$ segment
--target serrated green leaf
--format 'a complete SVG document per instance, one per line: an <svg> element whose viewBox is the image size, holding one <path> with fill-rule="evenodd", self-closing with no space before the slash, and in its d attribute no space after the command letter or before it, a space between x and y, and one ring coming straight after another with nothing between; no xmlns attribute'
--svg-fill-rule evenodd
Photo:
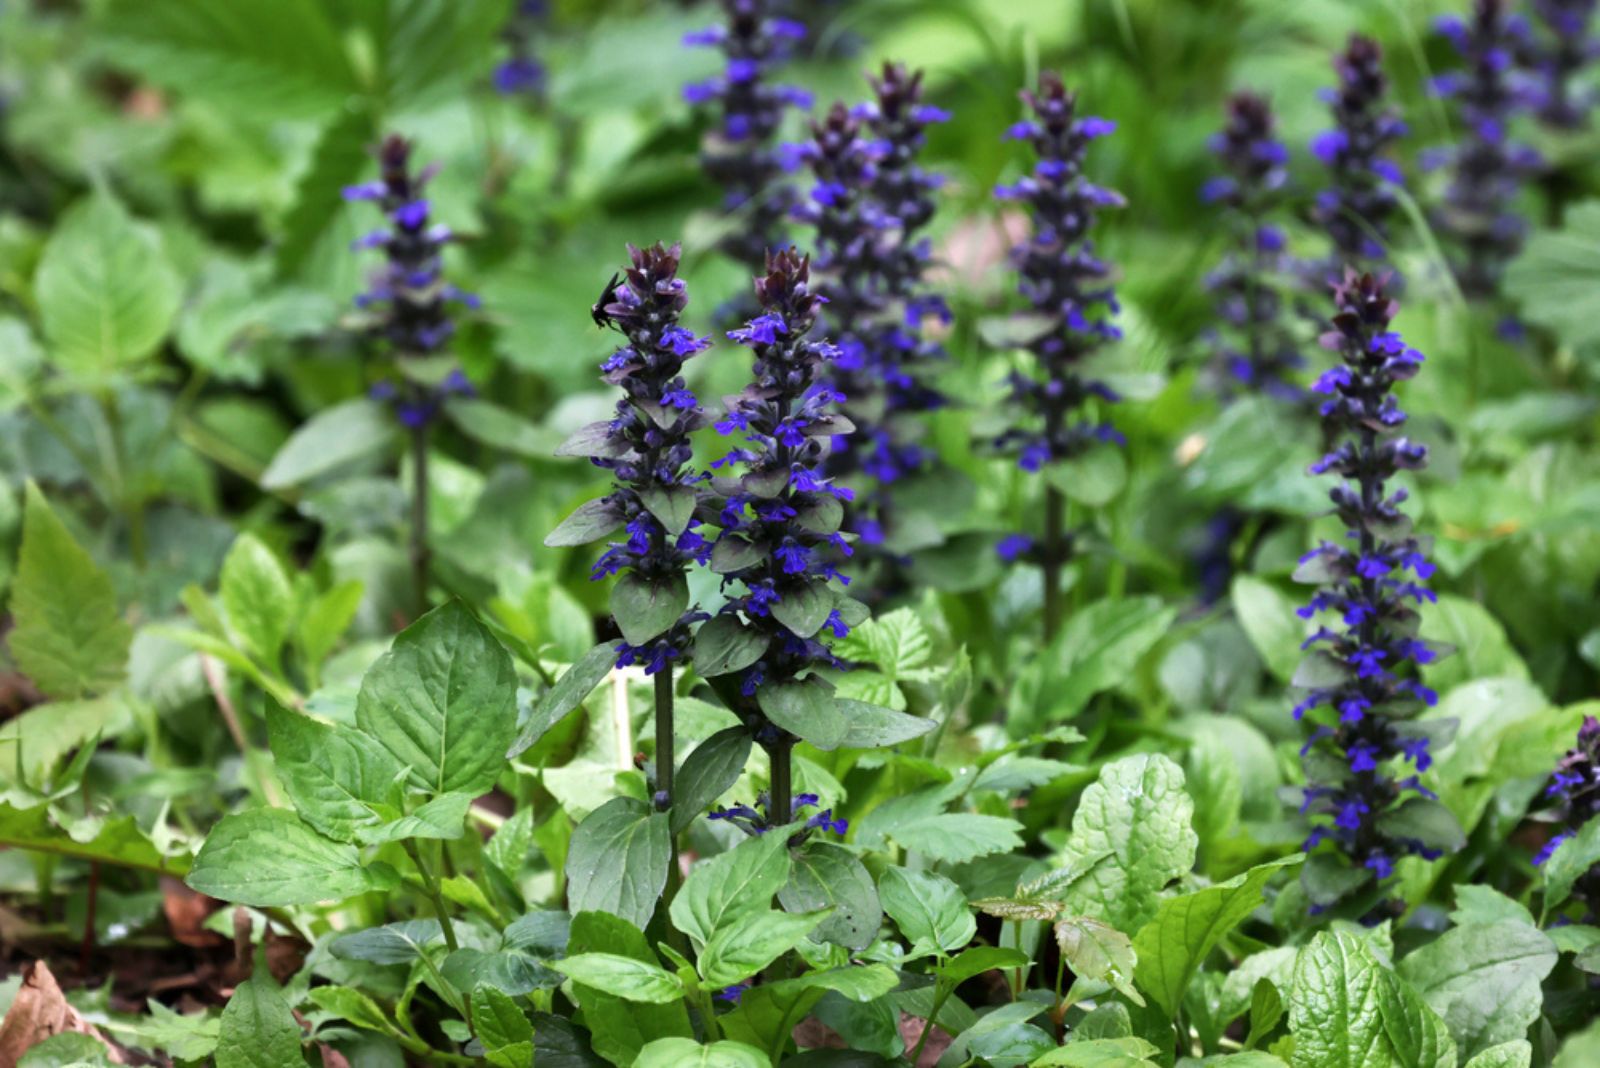
<svg viewBox="0 0 1600 1068"><path fill-rule="evenodd" d="M976 925L965 896L957 885L945 876L930 872L891 867L884 871L878 881L878 895L883 908L913 945L950 953L964 947L976 934Z"/></svg>
<svg viewBox="0 0 1600 1068"><path fill-rule="evenodd" d="M280 809L261 809L224 817L209 833L186 880L193 889L224 901L257 907L269 907L340 901L370 890L392 889L399 883L394 871L382 865L363 866L355 847L324 838L290 812Z"/></svg>
<svg viewBox="0 0 1600 1068"><path fill-rule="evenodd" d="M222 1013L216 1057L217 1068L304 1068L305 1063L301 1048L303 1033L285 999L268 978L254 978L239 985Z"/></svg>

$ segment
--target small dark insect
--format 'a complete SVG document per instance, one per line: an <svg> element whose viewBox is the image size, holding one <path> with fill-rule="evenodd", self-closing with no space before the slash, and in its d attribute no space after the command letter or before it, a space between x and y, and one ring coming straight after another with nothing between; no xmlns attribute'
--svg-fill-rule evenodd
<svg viewBox="0 0 1600 1068"><path fill-rule="evenodd" d="M620 273L614 273L606 284L599 298L591 307L591 317L597 327L603 329L611 325L612 321L604 309L606 304L611 300L613 292L621 280Z"/></svg>

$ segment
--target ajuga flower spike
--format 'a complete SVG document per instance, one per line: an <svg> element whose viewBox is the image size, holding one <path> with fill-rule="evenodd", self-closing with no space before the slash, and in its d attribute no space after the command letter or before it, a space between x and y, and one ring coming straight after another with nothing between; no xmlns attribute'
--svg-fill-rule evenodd
<svg viewBox="0 0 1600 1068"><path fill-rule="evenodd" d="M1377 270L1385 264L1390 236L1389 222L1398 204L1396 189L1404 185L1404 175L1387 151L1405 132L1407 127L1387 100L1388 83L1382 68L1383 53L1376 41L1361 35L1352 35L1345 49L1333 60L1339 86L1325 92L1334 116L1334 127L1317 135L1311 143L1312 152L1329 170L1329 186L1317 195L1313 215L1332 239L1333 262Z"/></svg>
<svg viewBox="0 0 1600 1068"><path fill-rule="evenodd" d="M1587 715L1577 735L1576 745L1558 761L1545 792L1553 807L1552 815L1559 821L1561 829L1550 838L1534 859L1534 865L1544 866L1559 847L1574 837L1591 821L1600 817L1600 719ZM1573 889L1584 910L1583 922L1592 923L1600 919L1600 865L1594 865L1576 878ZM1546 904L1559 905L1560 901Z"/></svg>
<svg viewBox="0 0 1600 1068"><path fill-rule="evenodd" d="M695 470L689 435L709 422L681 374L687 360L709 347L709 339L695 336L677 323L688 302L687 286L677 275L681 248L659 244L644 249L628 247L630 263L619 282L615 276L593 310L597 321L618 330L626 342L601 364L602 380L623 390L613 419L586 426L560 448L558 455L583 455L614 474L612 493L583 505L545 540L551 546L586 544L624 527L627 540L611 542L593 567L594 580L621 574L611 597L612 614L622 634L617 653L617 666L639 664L656 679L656 803L663 808L671 803L674 760L672 666L689 648L691 625L705 616L689 610L687 570L708 560L711 546L698 531L699 484L708 476Z"/></svg>
<svg viewBox="0 0 1600 1068"><path fill-rule="evenodd" d="M1107 318L1117 310L1111 265L1098 257L1089 235L1100 211L1126 203L1120 194L1090 182L1083 172L1088 145L1114 131L1116 124L1102 118L1077 116L1076 95L1067 91L1057 74L1043 73L1038 91L1021 93L1033 116L1011 126L1008 136L1028 142L1039 157L1031 173L1012 185L996 188L997 197L1026 204L1034 221L1030 236L1012 250L1011 259L1020 276L1018 288L1028 304L1026 347L1034 354L1033 368L1012 373L1010 399L1019 410L1019 423L995 439L999 449L1017 452L1019 465L1028 472L1080 456L1098 445L1123 442L1122 435L1109 423L1082 411L1094 402L1111 403L1119 399L1107 385L1088 376L1083 361L1121 333ZM1009 539L1000 546L1008 557L1030 556L1041 564L1045 579L1045 632L1052 637L1059 628L1061 612L1060 573L1070 554L1070 538L1064 527L1065 498L1055 485L1046 485L1046 529L1040 545Z"/></svg>
<svg viewBox="0 0 1600 1068"><path fill-rule="evenodd" d="M1424 358L1389 327L1398 309L1381 279L1352 272L1333 291L1337 310L1321 343L1342 361L1320 376L1312 389L1329 398L1320 406L1325 430L1334 447L1310 470L1340 479L1329 493L1335 512L1347 530L1346 543L1324 542L1303 557L1295 578L1322 586L1300 613L1307 620L1331 614L1338 624L1320 626L1305 644L1310 651L1293 682L1307 692L1293 716L1315 724L1303 749L1307 781L1301 809L1316 821L1306 850L1327 841L1355 867L1352 879L1328 852L1315 854L1305 882L1315 907L1329 906L1369 877L1382 883L1402 855L1438 856L1441 850L1459 848L1459 827L1417 777L1431 764L1430 745L1450 729L1444 721L1417 722L1418 713L1436 702L1436 695L1419 680L1416 670L1448 651L1417 637L1419 604L1437 599L1424 583L1435 571L1401 507L1408 493L1391 485L1398 472L1422 469L1427 449L1401 434L1406 418L1391 390L1417 374ZM1409 764L1411 775L1395 770Z"/></svg>

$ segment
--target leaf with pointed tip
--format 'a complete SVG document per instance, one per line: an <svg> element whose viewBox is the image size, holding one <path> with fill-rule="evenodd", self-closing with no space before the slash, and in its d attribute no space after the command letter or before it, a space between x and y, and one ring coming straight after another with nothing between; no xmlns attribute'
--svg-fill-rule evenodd
<svg viewBox="0 0 1600 1068"><path fill-rule="evenodd" d="M824 750L836 749L848 734L848 726L831 691L818 681L811 679L800 682L782 682L762 685L757 691L758 704L764 714L777 726Z"/></svg>
<svg viewBox="0 0 1600 1068"><path fill-rule="evenodd" d="M606 498L596 498L581 505L545 537L544 544L548 547L571 547L584 545L605 538L621 526L624 518L621 509Z"/></svg>
<svg viewBox="0 0 1600 1068"><path fill-rule="evenodd" d="M624 637L632 645L643 645L666 631L681 618L688 606L689 596L686 578L680 573L656 580L635 572L630 572L620 579L612 591L610 601L611 613Z"/></svg>

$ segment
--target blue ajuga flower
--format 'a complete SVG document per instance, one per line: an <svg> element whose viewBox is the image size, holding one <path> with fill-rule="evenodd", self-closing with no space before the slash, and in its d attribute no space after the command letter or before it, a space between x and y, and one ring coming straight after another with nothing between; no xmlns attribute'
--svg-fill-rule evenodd
<svg viewBox="0 0 1600 1068"><path fill-rule="evenodd" d="M846 482L860 474L869 479L852 517L863 544L894 562L898 520L893 497L895 483L929 467L936 458L923 443L926 431L925 413L944 407L948 400L929 380L946 355L941 345L927 336L924 327L931 320L947 325L951 315L942 298L924 287L924 278L932 246L922 232L932 219L942 178L925 170L918 161L930 125L948 120L949 114L922 101L922 72L910 72L903 65L886 63L878 76L869 77L875 99L852 110L872 168L863 175L863 205L852 226L834 231L844 237L842 262L858 269L841 271L838 282L865 293L871 319L858 315L852 330L837 329L832 334L842 353L834 366L833 384L850 400L845 409L858 429L839 444L828 469ZM830 286L829 323L834 323L838 286ZM819 225L819 241L827 237Z"/></svg>
<svg viewBox="0 0 1600 1068"><path fill-rule="evenodd" d="M1318 820L1306 847L1330 840L1354 865L1370 869L1381 882L1401 855L1437 856L1440 844L1391 829L1408 825L1394 817L1399 809L1431 798L1416 776L1431 764L1430 743L1439 724L1420 725L1410 721L1438 698L1416 678L1416 667L1433 662L1448 650L1416 637L1419 603L1436 599L1424 583L1435 571L1401 507L1407 492L1390 485L1397 472L1423 468L1427 450L1401 434L1406 419L1390 390L1416 374L1424 359L1389 328L1398 308L1379 278L1349 272L1334 292L1337 312L1321 342L1341 357L1341 363L1322 375L1312 389L1327 398L1320 408L1326 434L1335 447L1311 469L1340 479L1329 496L1347 531L1345 543L1325 542L1302 557L1295 579L1322 587L1299 613L1305 618L1326 620L1305 644L1312 652L1295 680L1308 691L1293 713L1316 724L1303 750L1308 781L1302 810ZM1414 772L1402 779L1397 764Z"/></svg>
<svg viewBox="0 0 1600 1068"><path fill-rule="evenodd" d="M767 794L758 797L755 807L739 804L727 807L719 806L708 813L708 819L730 823L749 835L760 836L773 828L768 816L772 801ZM796 838L814 830L843 836L848 831L848 820L834 817L832 807L821 809L808 817L795 833ZM803 810L820 806L819 794L803 793L794 796L789 806L788 817L782 825L787 826L798 820Z"/></svg>
<svg viewBox="0 0 1600 1068"><path fill-rule="evenodd" d="M1270 220L1279 212L1287 179L1288 150L1274 137L1274 118L1268 101L1254 93L1240 92L1229 99L1226 126L1209 142L1225 173L1203 186L1202 198L1225 208L1233 233L1232 247L1224 263L1206 279L1220 320L1213 338L1218 352L1218 378L1225 396L1243 390L1291 400L1303 395L1292 379L1303 363L1294 335L1286 321L1278 280L1286 268L1284 232Z"/></svg>
<svg viewBox="0 0 1600 1068"><path fill-rule="evenodd" d="M1460 249L1454 268L1463 291L1474 298L1497 295L1505 268L1522 249L1527 223L1512 206L1525 179L1540 166L1536 151L1511 141L1511 121L1530 101L1517 82L1516 64L1528 47L1528 29L1521 17L1510 14L1505 0L1476 0L1470 20L1448 16L1440 19L1436 27L1454 46L1465 68L1436 78L1433 86L1438 93L1457 102L1461 121L1461 138L1456 147L1434 157L1452 164L1452 178L1437 218Z"/></svg>
<svg viewBox="0 0 1600 1068"><path fill-rule="evenodd" d="M1375 269L1383 265L1389 240L1389 221L1398 204L1396 189L1404 184L1404 175L1387 151L1406 131L1406 125L1387 101L1387 81L1382 66L1382 50L1374 40L1361 35L1352 35L1345 50L1334 58L1339 85L1325 94L1333 113L1334 127L1315 136L1311 144L1312 152L1329 170L1329 186L1317 196L1313 215L1333 240L1333 262Z"/></svg>
<svg viewBox="0 0 1600 1068"><path fill-rule="evenodd" d="M1543 795L1550 801L1550 816L1561 828L1543 847L1533 860L1534 864L1543 866L1561 844L1575 836L1590 820L1600 817L1600 718L1586 716L1577 736L1577 744L1558 761ZM1573 888L1585 911L1584 922L1593 922L1600 917L1600 864L1578 877Z"/></svg>
<svg viewBox="0 0 1600 1068"><path fill-rule="evenodd" d="M508 47L508 55L496 66L492 77L493 85L498 92L506 96L525 95L537 98L544 94L547 70L534 52L534 42L541 24L549 12L546 0L518 0L502 33Z"/></svg>
<svg viewBox="0 0 1600 1068"><path fill-rule="evenodd" d="M742 696L753 699L762 688L792 682L820 665L841 666L826 644L825 636L843 637L849 627L840 609L815 611L839 600L828 583L849 581L833 564L852 550L839 531L844 504L854 496L820 470L834 436L850 431L850 422L833 411L842 397L824 383L825 365L839 355L836 346L807 338L824 300L809 288L809 259L792 249L768 255L766 274L754 282L761 314L727 336L754 349L754 381L729 402L726 417L715 425L720 433L738 436L742 443L716 464L725 471L715 484L723 500L711 566L744 591L731 595L722 612L742 619L757 633L760 652L739 674ZM763 745L774 742L777 728L754 716L751 724Z"/></svg>
<svg viewBox="0 0 1600 1068"><path fill-rule="evenodd" d="M689 567L707 562L712 547L699 531L697 486L708 477L694 469L689 435L709 421L681 374L686 362L711 344L678 325L688 300L686 283L677 276L681 247L658 244L644 249L628 246L630 264L619 282L615 277L593 312L598 320L620 332L625 343L601 364L602 380L623 390L614 418L583 428L562 447L561 454L589 456L595 465L612 471L615 481L611 494L585 505L550 536L546 544L580 544L622 526L627 539L611 542L594 565L591 578L598 580L626 571L661 589L678 580ZM619 643L618 666L642 665L648 675L658 673L682 656L689 643L689 626L705 615L688 611L676 623L641 644Z"/></svg>
<svg viewBox="0 0 1600 1068"><path fill-rule="evenodd" d="M1009 136L1029 142L1039 157L1033 172L1012 185L996 188L998 198L1018 201L1031 208L1033 233L1013 250L1010 257L1020 276L1018 287L1034 315L1045 321L1027 347L1035 354L1037 366L1032 374L1016 373L1011 378L1011 398L1034 425L1010 428L996 439L997 446L1017 453L1022 468L1035 472L1048 463L1073 458L1102 442L1121 442L1121 435L1108 423L1082 417L1079 410L1094 397L1109 403L1117 399L1108 386L1082 376L1081 363L1105 343L1121 336L1105 313L1117 311L1110 265L1096 256L1089 233L1101 209L1124 206L1122 195L1091 183L1083 173L1083 159L1091 142L1112 132L1115 124L1095 117L1077 118L1076 100L1055 74L1046 72L1038 94L1025 90L1022 95L1035 117L1012 125Z"/></svg>
<svg viewBox="0 0 1600 1068"><path fill-rule="evenodd" d="M1588 127L1595 96L1594 86L1583 84L1584 71L1600 53L1600 40L1593 31L1594 16L1600 0L1532 0L1531 7L1539 29L1533 40L1531 53L1534 81L1530 91L1533 105L1540 120L1551 127L1564 130L1578 130Z"/></svg>
<svg viewBox="0 0 1600 1068"><path fill-rule="evenodd" d="M410 141L390 135L379 148L380 179L344 188L345 200L375 202L386 215L386 225L355 241L357 250L380 249L386 254L386 265L373 275L368 289L356 299L357 306L369 315L372 332L385 341L405 372L405 382L375 386L375 397L391 401L407 426L419 427L431 420L446 397L472 389L463 376L440 361L456 328L448 309L452 302L476 310L479 299L443 281L442 250L454 237L448 226L431 222L429 202L423 194L435 168L412 174Z"/></svg>
<svg viewBox="0 0 1600 1068"><path fill-rule="evenodd" d="M691 104L720 106L720 122L702 147L702 162L707 174L724 189L724 210L740 212L740 223L722 240L722 250L754 269L761 268L767 250L782 244L779 226L790 205L792 192L778 181L788 164L773 142L787 107L809 108L812 98L805 91L769 81L770 70L788 57L792 45L806 34L803 24L776 15L769 0L723 0L724 24L686 35L685 44L719 48L728 60L722 75L684 87L684 96Z"/></svg>

